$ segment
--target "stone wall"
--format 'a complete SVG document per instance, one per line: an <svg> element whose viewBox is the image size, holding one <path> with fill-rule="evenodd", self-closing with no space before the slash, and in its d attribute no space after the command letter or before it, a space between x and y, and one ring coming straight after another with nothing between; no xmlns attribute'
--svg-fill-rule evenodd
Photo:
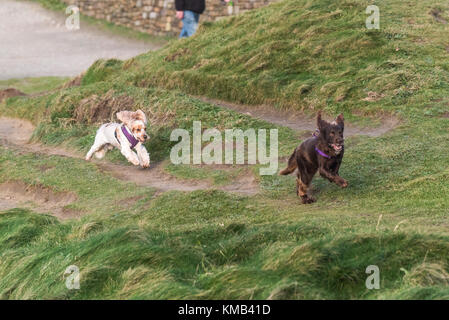
<svg viewBox="0 0 449 320"><path fill-rule="evenodd" d="M174 0L61 0L69 5L77 5L80 9L81 13L85 15L109 21L115 24L156 35L178 35L183 24L175 16L175 9ZM233 0L233 7L220 0L206 0L206 9L203 15L201 15L200 21L213 21L225 16L234 15L245 11L263 6L276 0Z"/></svg>

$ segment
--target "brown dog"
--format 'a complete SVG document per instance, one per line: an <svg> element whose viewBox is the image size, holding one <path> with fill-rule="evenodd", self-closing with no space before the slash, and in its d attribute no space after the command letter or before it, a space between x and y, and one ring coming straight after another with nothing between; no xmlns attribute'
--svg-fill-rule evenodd
<svg viewBox="0 0 449 320"><path fill-rule="evenodd" d="M286 175L291 173L298 167L297 180L297 194L301 199L303 204L316 202L316 200L307 194L309 186L316 172L319 171L320 175L330 181L335 183L343 188L348 186L347 181L338 175L344 152L344 140L343 136L344 126L344 119L342 113L331 123L321 119L321 111L317 116L317 124L319 133L301 143L295 150L288 160L288 167L280 172L281 175Z"/></svg>

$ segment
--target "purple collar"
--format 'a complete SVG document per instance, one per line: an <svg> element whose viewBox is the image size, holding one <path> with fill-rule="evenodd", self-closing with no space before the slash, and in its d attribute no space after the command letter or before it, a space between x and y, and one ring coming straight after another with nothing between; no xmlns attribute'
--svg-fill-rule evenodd
<svg viewBox="0 0 449 320"><path fill-rule="evenodd" d="M326 154L322 151L316 147L315 146L315 151L322 156L326 158L330 158L328 159L332 158Z"/></svg>
<svg viewBox="0 0 449 320"><path fill-rule="evenodd" d="M139 141L131 134L128 131L123 124L121 127L121 130L131 145L131 149L132 149L137 145Z"/></svg>

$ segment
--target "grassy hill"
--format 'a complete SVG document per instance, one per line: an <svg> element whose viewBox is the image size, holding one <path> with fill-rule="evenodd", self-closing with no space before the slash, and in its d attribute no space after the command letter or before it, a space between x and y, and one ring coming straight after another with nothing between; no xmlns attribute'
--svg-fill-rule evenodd
<svg viewBox="0 0 449 320"><path fill-rule="evenodd" d="M371 114L381 111L404 111L404 104L409 104L407 111L422 112L417 96L425 89L443 89L447 80L448 63L447 56L446 26L434 18L431 13L438 12L438 16L448 18L448 6L435 1L375 1L380 8L380 30L368 30L365 26L365 10L371 1L299 1L284 1L212 24L204 23L196 37L180 41L175 40L158 53L142 55L126 63L126 79L138 87L158 86L170 89L181 89L185 92L252 104L266 103L275 107L308 110L326 109L330 112L357 110L357 114ZM376 104L360 101L368 96L368 92L375 92L383 98ZM116 79L125 77L122 73L114 73L111 78Z"/></svg>
<svg viewBox="0 0 449 320"><path fill-rule="evenodd" d="M320 299L447 299L449 295L449 235L447 230L449 209L449 152L449 98L448 30L449 5L433 1L374 1L380 8L380 30L366 30L365 25L367 1L284 0L272 5L214 23L204 23L194 38L171 41L164 48L124 61L112 60L98 61L86 71L81 86L55 90L38 96L10 98L0 104L0 115L29 119L37 125L33 138L49 145L58 144L84 153L92 142L98 122L112 118L117 108L143 109L150 118L150 140L147 145L153 161L161 161L167 173L188 179L204 180L219 175L221 169L190 166L174 167L166 163L171 147L169 136L173 128L192 129L192 120L202 120L203 127L230 128L279 128L280 158L288 156L295 146L310 133L298 132L259 120L198 100L197 95L249 104L266 104L272 108L311 113L322 109L329 117L343 111L347 120L360 125L376 125L384 118L395 117L402 121L397 128L379 137L355 136L347 138L345 157L340 173L350 184L343 190L317 177L312 184L318 203L305 206L294 195L294 177L258 176L258 166L249 166L260 185L261 192L255 196L242 196L216 190L158 193L154 190L118 180L99 170L95 164L72 158L27 153L0 147L0 182L15 180L77 195L77 200L66 208L86 213L81 219L62 221L21 208L3 212L0 216L0 295L4 298L85 298ZM81 271L81 290L68 291L61 280L66 266L77 264ZM378 291L365 289L366 269L371 264L380 268L381 287ZM126 163L116 150L107 157L108 161ZM238 167L227 168L231 178Z"/></svg>

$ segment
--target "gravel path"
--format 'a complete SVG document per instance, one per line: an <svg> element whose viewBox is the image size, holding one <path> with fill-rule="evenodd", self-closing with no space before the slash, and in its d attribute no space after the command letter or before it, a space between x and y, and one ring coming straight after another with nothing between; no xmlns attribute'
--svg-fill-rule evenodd
<svg viewBox="0 0 449 320"><path fill-rule="evenodd" d="M0 0L0 80L15 78L47 76L75 76L85 70L96 60L100 58L111 58L126 59L151 50L157 49L161 45L148 43L136 40L127 39L108 32L101 31L91 26L81 23L80 30L72 31L65 28L66 15L49 11L43 8L38 4L26 1Z"/></svg>

